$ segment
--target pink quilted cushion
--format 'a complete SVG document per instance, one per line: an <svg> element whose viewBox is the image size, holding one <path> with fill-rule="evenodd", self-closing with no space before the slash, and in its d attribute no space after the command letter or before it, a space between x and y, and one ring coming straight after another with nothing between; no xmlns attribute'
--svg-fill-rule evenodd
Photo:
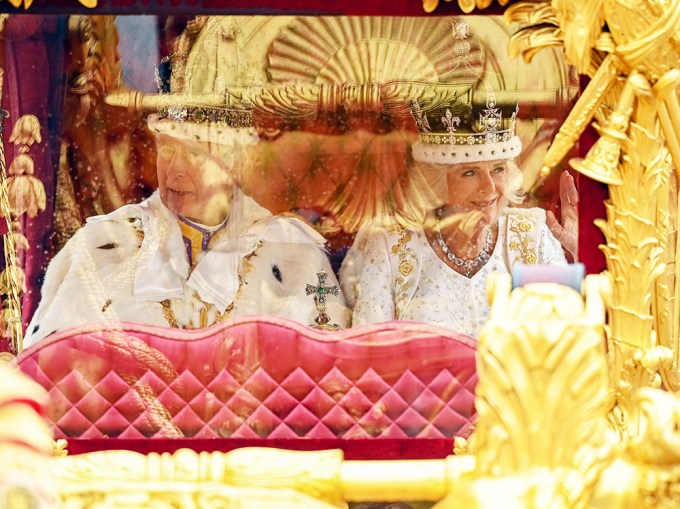
<svg viewBox="0 0 680 509"><path fill-rule="evenodd" d="M392 322L336 332L322 332L283 318L255 316L233 319L207 329L191 331L131 324L78 327L52 336L23 352L16 361L22 370L43 386L52 398L47 412L58 437L92 438L116 437L125 438L212 437L265 438L447 438L463 433L474 416L475 341L435 326L405 322Z"/></svg>

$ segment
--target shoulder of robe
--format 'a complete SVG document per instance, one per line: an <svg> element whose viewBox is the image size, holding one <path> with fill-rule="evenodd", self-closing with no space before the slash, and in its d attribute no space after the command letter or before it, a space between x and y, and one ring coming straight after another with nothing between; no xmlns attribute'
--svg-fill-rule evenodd
<svg viewBox="0 0 680 509"><path fill-rule="evenodd" d="M365 244L368 240L375 238L383 238L390 245L400 239L406 238L410 240L417 236L417 231L398 225L380 226L370 225L360 229L355 238L355 242L358 240L361 244Z"/></svg>
<svg viewBox="0 0 680 509"><path fill-rule="evenodd" d="M78 233L78 248L95 253L99 256L115 255L117 257L122 257L138 251L144 236L144 232L142 220L142 209L137 205L126 205L109 214L88 218L86 224Z"/></svg>
<svg viewBox="0 0 680 509"><path fill-rule="evenodd" d="M533 207L529 208L507 208L503 211L502 215L506 216L510 216L520 218L524 217L529 219L533 219L539 223L545 223L546 219L546 213L544 209L537 207Z"/></svg>
<svg viewBox="0 0 680 509"><path fill-rule="evenodd" d="M249 233L253 233L261 240L267 242L286 244L313 244L322 249L326 242L324 237L313 229L308 223L298 216L291 214L284 215L274 215L263 218L257 221L248 229Z"/></svg>

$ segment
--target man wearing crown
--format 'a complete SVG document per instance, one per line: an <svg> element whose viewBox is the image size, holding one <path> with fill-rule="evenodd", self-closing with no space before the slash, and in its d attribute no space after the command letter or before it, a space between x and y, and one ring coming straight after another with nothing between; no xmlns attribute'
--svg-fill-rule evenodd
<svg viewBox="0 0 680 509"><path fill-rule="evenodd" d="M315 282L318 271L326 271L332 286L336 281L324 250L324 238L298 218L273 215L243 194L239 186L239 174L246 162L247 146L255 144L258 138L251 126L252 114L246 110L173 107L149 118L149 128L156 134L158 191L139 204L128 205L106 215L91 217L54 258L47 270L40 304L27 329L26 347L55 332L77 325L105 322L132 322L183 328L206 327L231 317L247 314L270 314L288 317L309 325L317 314L313 302L305 293L306 283ZM348 322L344 301L341 295L328 299L328 314L343 327Z"/></svg>

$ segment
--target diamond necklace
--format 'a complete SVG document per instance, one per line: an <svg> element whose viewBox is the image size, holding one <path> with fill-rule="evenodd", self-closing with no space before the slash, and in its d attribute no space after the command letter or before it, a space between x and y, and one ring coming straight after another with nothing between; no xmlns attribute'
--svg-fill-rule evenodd
<svg viewBox="0 0 680 509"><path fill-rule="evenodd" d="M441 231L440 222L438 218L436 218L434 228L436 239L442 251L450 261L454 263L455 265L464 269L464 275L470 279L473 268L482 265L489 260L493 238L492 233L492 228L489 228L488 231L485 245L479 255L472 259L464 259L459 257L454 254L445 241Z"/></svg>

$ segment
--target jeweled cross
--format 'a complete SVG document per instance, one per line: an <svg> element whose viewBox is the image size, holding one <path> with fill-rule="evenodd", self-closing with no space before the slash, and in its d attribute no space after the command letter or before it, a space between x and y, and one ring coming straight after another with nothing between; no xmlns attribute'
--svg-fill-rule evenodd
<svg viewBox="0 0 680 509"><path fill-rule="evenodd" d="M331 294L337 296L339 291L338 287L336 285L332 286L328 286L327 283L328 274L323 270L317 273L318 283L316 286L307 283L306 290L307 295L311 295L314 294L321 304L326 304L326 295Z"/></svg>
<svg viewBox="0 0 680 509"><path fill-rule="evenodd" d="M306 284L306 295L314 295L316 309L319 313L315 320L318 325L327 325L330 321L330 317L325 313L326 309L326 297L328 294L337 296L339 292L339 288L335 285L331 286L327 285L328 274L323 270L317 273L318 282L316 286L311 284Z"/></svg>

